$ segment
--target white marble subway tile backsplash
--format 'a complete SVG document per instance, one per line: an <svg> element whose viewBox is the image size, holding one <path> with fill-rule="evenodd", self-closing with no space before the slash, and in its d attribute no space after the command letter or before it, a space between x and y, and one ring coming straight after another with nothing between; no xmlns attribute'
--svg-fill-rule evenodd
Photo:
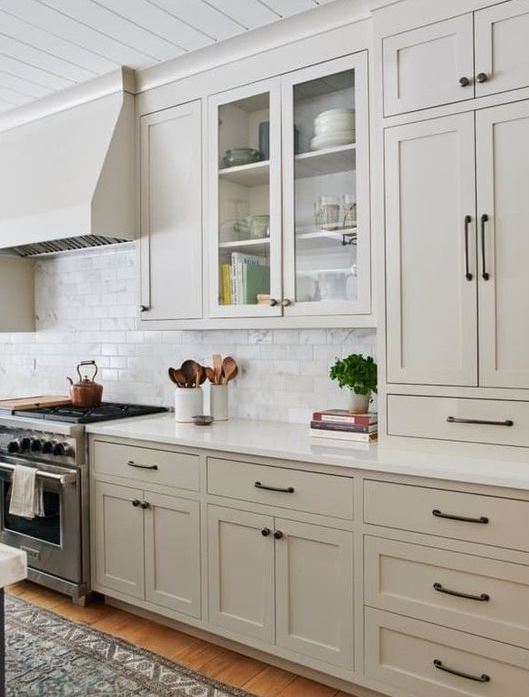
<svg viewBox="0 0 529 697"><path fill-rule="evenodd" d="M233 416L266 420L284 419L293 422L306 422L313 409L346 405L346 396L327 378L328 368L335 358L355 351L375 355L376 332L370 329L245 330L177 331L142 331L137 328L136 317L138 302L138 270L134 245L124 245L118 248L92 251L42 259L36 264L37 331L32 334L0 334L0 397L50 393L65 393L67 389L65 376L74 374L76 362L93 357L100 367L99 380L104 383L104 399L171 405L173 388L167 377L167 367L190 357L206 363L214 352L233 355L240 365L241 375L230 387L230 411Z"/></svg>

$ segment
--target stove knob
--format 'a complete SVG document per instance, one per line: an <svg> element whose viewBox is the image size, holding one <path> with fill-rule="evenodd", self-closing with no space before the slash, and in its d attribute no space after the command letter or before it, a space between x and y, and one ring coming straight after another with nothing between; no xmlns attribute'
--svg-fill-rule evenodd
<svg viewBox="0 0 529 697"><path fill-rule="evenodd" d="M60 443L54 443L52 452L54 456L64 456L65 452L65 448L64 444Z"/></svg>
<svg viewBox="0 0 529 697"><path fill-rule="evenodd" d="M12 454L15 453L19 452L20 448L19 442L17 441L12 441L8 443L7 447L8 453Z"/></svg>
<svg viewBox="0 0 529 697"><path fill-rule="evenodd" d="M30 449L30 438L26 437L23 437L20 441L20 448L21 452L24 452Z"/></svg>
<svg viewBox="0 0 529 697"><path fill-rule="evenodd" d="M42 441L38 439L32 439L31 441L30 450L33 452L40 452L42 449Z"/></svg>
<svg viewBox="0 0 529 697"><path fill-rule="evenodd" d="M50 441L45 441L42 445L42 453L45 454L49 454L52 452L53 448L53 443Z"/></svg>

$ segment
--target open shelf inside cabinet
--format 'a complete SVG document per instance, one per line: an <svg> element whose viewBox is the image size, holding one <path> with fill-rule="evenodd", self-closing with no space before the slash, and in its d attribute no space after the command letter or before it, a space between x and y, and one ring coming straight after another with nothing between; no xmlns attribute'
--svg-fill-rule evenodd
<svg viewBox="0 0 529 697"><path fill-rule="evenodd" d="M302 241L309 246L317 247L320 246L326 248L328 247L328 240L333 240L342 245L356 244L357 240L357 227L352 227L350 228L344 228L336 230L322 230L311 232L303 232L296 234L295 241Z"/></svg>
<svg viewBox="0 0 529 697"><path fill-rule="evenodd" d="M248 164L230 167L226 167L219 170L219 176L222 180L247 187L260 186L268 183L269 179L270 162L267 160Z"/></svg>
<svg viewBox="0 0 529 697"><path fill-rule="evenodd" d="M356 166L356 160L355 155L356 143L348 144L299 154L294 157L295 169L295 177L299 179L319 176L354 170Z"/></svg>

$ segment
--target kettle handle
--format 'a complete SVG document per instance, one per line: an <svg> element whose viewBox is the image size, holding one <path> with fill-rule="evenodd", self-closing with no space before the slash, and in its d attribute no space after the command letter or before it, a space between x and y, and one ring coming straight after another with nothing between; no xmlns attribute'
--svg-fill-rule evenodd
<svg viewBox="0 0 529 697"><path fill-rule="evenodd" d="M96 376L98 372L98 368L95 361L93 360L84 360L86 361L81 361L77 366L77 372L81 381L84 378L82 378L80 370L81 366L93 366L95 370L93 375L91 379L94 381Z"/></svg>

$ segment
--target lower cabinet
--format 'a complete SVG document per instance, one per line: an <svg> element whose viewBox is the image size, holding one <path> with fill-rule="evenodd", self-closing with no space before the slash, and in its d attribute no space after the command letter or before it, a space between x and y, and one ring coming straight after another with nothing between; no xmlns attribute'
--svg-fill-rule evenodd
<svg viewBox="0 0 529 697"><path fill-rule="evenodd" d="M211 624L276 645L293 652L344 668L353 669L353 536L351 532L216 506L208 506L209 569L209 620Z"/></svg>
<svg viewBox="0 0 529 697"><path fill-rule="evenodd" d="M98 588L114 590L193 617L200 617L200 506L198 502L176 497L162 495L143 490L96 481L94 489L95 531L95 581Z"/></svg>

